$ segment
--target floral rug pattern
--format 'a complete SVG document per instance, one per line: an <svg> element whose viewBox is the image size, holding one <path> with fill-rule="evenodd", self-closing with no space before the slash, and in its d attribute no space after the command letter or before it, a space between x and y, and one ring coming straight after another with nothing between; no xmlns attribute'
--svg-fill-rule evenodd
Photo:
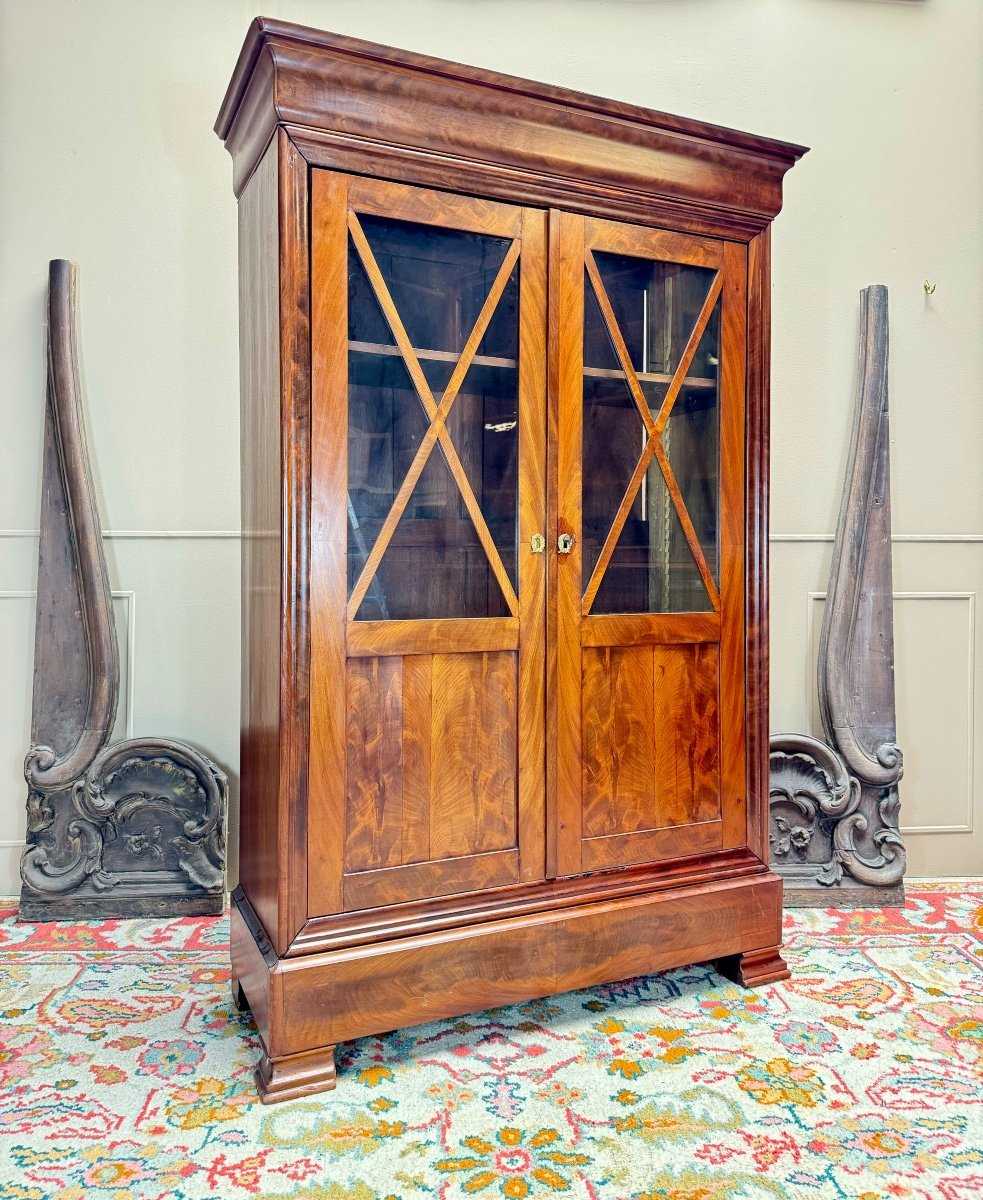
<svg viewBox="0 0 983 1200"><path fill-rule="evenodd" d="M677 970L366 1039L339 1048L336 1092L265 1108L257 1102L251 1076L258 1045L254 1027L229 1002L228 922L223 918L19 926L10 909L0 911L0 1196L5 1200L361 1200L563 1198L571 1200L977 1200L983 1196L983 884L913 882L904 911L798 911L785 914L791 980L751 992L732 986L706 965Z"/></svg>

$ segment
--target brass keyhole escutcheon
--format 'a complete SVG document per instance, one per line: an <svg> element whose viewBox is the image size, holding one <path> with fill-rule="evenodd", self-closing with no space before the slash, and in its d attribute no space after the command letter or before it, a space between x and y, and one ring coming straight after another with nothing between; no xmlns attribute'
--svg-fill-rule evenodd
<svg viewBox="0 0 983 1200"><path fill-rule="evenodd" d="M530 537L530 549L533 554L541 554L545 551L546 545L546 539L544 534L536 532Z"/></svg>
<svg viewBox="0 0 983 1200"><path fill-rule="evenodd" d="M565 555L570 553L574 544L574 535L567 533L562 533L558 536L557 543L557 549L558 553Z"/></svg>

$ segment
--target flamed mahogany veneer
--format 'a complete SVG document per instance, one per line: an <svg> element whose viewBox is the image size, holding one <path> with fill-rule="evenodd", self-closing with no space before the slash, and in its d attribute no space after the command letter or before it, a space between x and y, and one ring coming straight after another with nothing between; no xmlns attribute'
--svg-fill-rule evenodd
<svg viewBox="0 0 983 1200"><path fill-rule="evenodd" d="M804 148L302 27L258 18L250 28L215 128L232 155L239 208L242 415L243 635L240 883L232 899L234 999L252 1009L265 1047L256 1078L264 1101L292 1098L335 1086L333 1047L346 1039L702 960L749 986L781 979L781 881L767 869L767 509L770 223L780 208L782 178Z"/></svg>

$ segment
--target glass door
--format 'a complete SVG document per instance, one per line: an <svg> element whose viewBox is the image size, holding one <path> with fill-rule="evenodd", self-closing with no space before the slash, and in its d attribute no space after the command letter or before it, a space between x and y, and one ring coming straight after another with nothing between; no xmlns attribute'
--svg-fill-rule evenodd
<svg viewBox="0 0 983 1200"><path fill-rule="evenodd" d="M310 875L311 913L360 909L518 882L543 875L543 663L546 557L534 535L545 529L545 213L384 182L315 171L312 192L313 437L311 586L312 678L323 690L312 710Z"/></svg>
<svg viewBox="0 0 983 1200"><path fill-rule="evenodd" d="M556 300L565 316L560 325L558 560L558 869L561 874L681 857L746 841L743 659L745 250L737 245L555 213L559 249Z"/></svg>

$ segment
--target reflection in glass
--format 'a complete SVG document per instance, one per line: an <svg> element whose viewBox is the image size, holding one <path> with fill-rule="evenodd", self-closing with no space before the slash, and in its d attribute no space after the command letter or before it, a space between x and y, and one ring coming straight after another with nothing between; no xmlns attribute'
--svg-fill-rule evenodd
<svg viewBox="0 0 983 1200"><path fill-rule="evenodd" d="M648 437L588 279L585 283L583 455L583 585L586 589ZM658 461L653 457L632 503L590 610L599 613L711 611L712 604ZM594 258L652 418L658 417L670 383L712 283L713 270L598 253ZM719 443L718 357L719 353L719 304L718 300L662 435L662 444L711 575L718 579Z"/></svg>
<svg viewBox="0 0 983 1200"><path fill-rule="evenodd" d="M354 245L349 247L349 502L348 587L351 594L430 423ZM510 610L479 539L443 446L434 445L357 613L358 620L503 616ZM362 226L437 406L508 250L509 240L363 215ZM446 426L461 472L469 484L512 584L516 588L518 449L518 265L510 277L447 418Z"/></svg>

